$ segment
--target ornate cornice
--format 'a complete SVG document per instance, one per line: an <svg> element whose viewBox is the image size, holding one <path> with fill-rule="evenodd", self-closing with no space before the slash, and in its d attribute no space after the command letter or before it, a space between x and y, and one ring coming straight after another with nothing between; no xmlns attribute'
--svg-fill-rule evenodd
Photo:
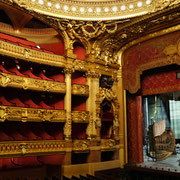
<svg viewBox="0 0 180 180"><path fill-rule="evenodd" d="M0 106L0 121L3 122L6 120L14 121L31 122L40 122L44 121L57 122L65 122L66 118L66 111L64 110L58 110L40 109L30 108L18 107L4 106Z"/></svg>
<svg viewBox="0 0 180 180"><path fill-rule="evenodd" d="M0 142L0 157L6 158L9 157L18 157L34 155L47 155L60 153L64 153L65 151L65 142L60 140L45 140L39 141L16 141Z"/></svg>
<svg viewBox="0 0 180 180"><path fill-rule="evenodd" d="M169 6L174 6L172 5L177 4L180 2L177 0L163 0L159 1L153 0L146 1L148 0L143 0L139 1L135 0L119 1L121 0L115 1L116 0L108 1L77 1L65 0L61 1L57 0L9 0L5 2L10 4L15 3L19 6L29 10L30 11L34 11L43 14L49 15L54 17L78 20L108 20L123 19L131 17L142 15L160 10L165 8ZM2 0L3 2L6 0Z"/></svg>
<svg viewBox="0 0 180 180"><path fill-rule="evenodd" d="M88 123L89 121L89 112L87 111L72 111L71 115L72 119L73 122L80 123Z"/></svg>
<svg viewBox="0 0 180 180"><path fill-rule="evenodd" d="M44 91L58 93L65 93L66 91L65 83L59 82L36 79L25 77L23 77L15 75L3 73L0 73L0 86L5 87L9 87L20 88L26 90L28 89L29 90Z"/></svg>
<svg viewBox="0 0 180 180"><path fill-rule="evenodd" d="M12 57L17 58L28 61L45 64L50 65L52 65L60 67L64 67L64 66L66 62L64 57L62 56L57 55L34 50L27 48L11 44L0 40L0 53L3 55L11 56Z"/></svg>
<svg viewBox="0 0 180 180"><path fill-rule="evenodd" d="M72 94L74 95L89 96L89 86L88 85L84 85L74 84L72 86Z"/></svg>

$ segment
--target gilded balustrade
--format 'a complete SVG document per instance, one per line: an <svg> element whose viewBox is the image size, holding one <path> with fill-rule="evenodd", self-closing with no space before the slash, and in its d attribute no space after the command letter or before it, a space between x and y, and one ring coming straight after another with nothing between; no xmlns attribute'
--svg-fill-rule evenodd
<svg viewBox="0 0 180 180"><path fill-rule="evenodd" d="M0 157L6 158L9 157L17 157L35 155L42 155L57 154L64 153L66 149L65 148L65 141L61 140L39 140L37 141L12 141L0 142Z"/></svg>
<svg viewBox="0 0 180 180"><path fill-rule="evenodd" d="M89 86L88 85L84 85L74 84L72 86L72 94L74 95L89 96Z"/></svg>
<svg viewBox="0 0 180 180"><path fill-rule="evenodd" d="M44 121L57 122L65 122L66 116L66 111L64 110L59 110L41 109L30 108L18 107L4 106L0 106L0 121L3 122L6 120L12 121L33 122L40 122Z"/></svg>
<svg viewBox="0 0 180 180"><path fill-rule="evenodd" d="M65 83L61 82L50 81L38 79L36 79L14 75L4 73L0 73L0 86L3 87L8 87L21 88L25 90L29 90L42 91L46 91L56 93L65 93Z"/></svg>

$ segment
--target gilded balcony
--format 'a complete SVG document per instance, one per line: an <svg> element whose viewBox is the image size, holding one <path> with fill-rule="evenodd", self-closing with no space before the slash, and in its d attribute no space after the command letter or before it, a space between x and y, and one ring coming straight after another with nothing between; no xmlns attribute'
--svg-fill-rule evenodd
<svg viewBox="0 0 180 180"><path fill-rule="evenodd" d="M38 63L45 64L53 66L64 67L64 66L66 62L65 58L62 56L53 54L40 51L16 45L6 42L0 40L0 54L5 55L12 57L17 58L24 60L25 60Z"/></svg>
<svg viewBox="0 0 180 180"><path fill-rule="evenodd" d="M64 110L60 110L42 109L30 108L18 107L4 106L0 106L0 121L3 122L6 120L13 121L31 122L40 122L44 121L55 122L65 122L66 116L66 111Z"/></svg>
<svg viewBox="0 0 180 180"><path fill-rule="evenodd" d="M6 158L9 157L20 157L20 156L43 155L57 154L64 153L65 151L65 142L62 140L40 140L36 141L8 141L0 142L0 157Z"/></svg>

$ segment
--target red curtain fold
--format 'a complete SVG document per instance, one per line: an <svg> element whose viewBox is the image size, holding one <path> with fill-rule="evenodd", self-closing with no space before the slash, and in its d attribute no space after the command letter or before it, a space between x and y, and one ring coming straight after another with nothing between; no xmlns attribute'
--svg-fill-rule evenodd
<svg viewBox="0 0 180 180"><path fill-rule="evenodd" d="M128 148L129 162L132 163L138 163L143 162L143 129L142 110L142 97L140 96L127 94L127 116L128 122L127 120L128 130Z"/></svg>

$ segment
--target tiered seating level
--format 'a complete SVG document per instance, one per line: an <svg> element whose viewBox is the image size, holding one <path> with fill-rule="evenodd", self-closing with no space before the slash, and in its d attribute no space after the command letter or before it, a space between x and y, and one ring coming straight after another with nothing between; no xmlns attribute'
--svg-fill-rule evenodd
<svg viewBox="0 0 180 180"><path fill-rule="evenodd" d="M1 159L3 167L10 168L16 166L36 165L49 164L62 164L64 154L66 150L66 144L63 133L63 129L66 119L66 112L64 109L64 98L66 91L65 77L62 72L65 62L63 58L45 50L39 49L35 43L0 33L0 59L0 142L0 157L10 159ZM72 119L73 123L72 128L72 139L85 139L86 137L85 133L88 121L88 113L86 110L86 100L88 96L88 92L89 88L86 84L86 77L81 78L81 73L74 73L72 80L72 102ZM78 122L82 130L81 134L76 133L77 128L76 128ZM82 98L78 101L76 101L78 96ZM23 156L32 156L24 158L26 157L20 158ZM77 81L80 76L81 81ZM49 159L47 155L52 155ZM34 58L33 55L37 55Z"/></svg>

